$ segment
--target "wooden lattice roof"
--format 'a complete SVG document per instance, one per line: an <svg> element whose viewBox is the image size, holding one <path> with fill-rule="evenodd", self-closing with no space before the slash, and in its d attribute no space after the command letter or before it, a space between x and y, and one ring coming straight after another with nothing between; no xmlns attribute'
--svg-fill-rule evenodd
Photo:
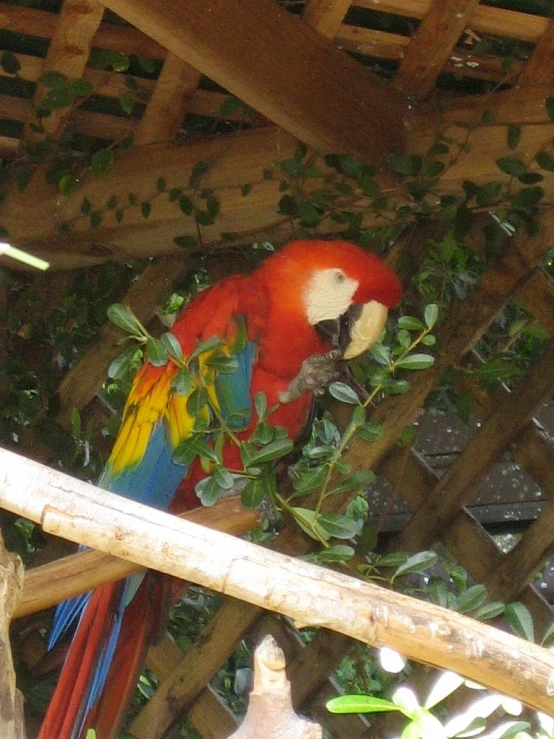
<svg viewBox="0 0 554 739"><path fill-rule="evenodd" d="M196 163L211 162L201 185L217 193L221 209L216 222L202 227L204 251L226 242L222 234L234 233L234 244L285 239L290 233L290 219L277 211L281 194L277 163L293 156L299 139L320 154L348 152L375 166L382 191L398 195L401 186L394 172L382 165L385 152L425 154L439 133L460 144L456 158L436 182L436 197L461 194L468 179L476 186L511 178L496 162L507 153L524 161L528 172L539 172L536 151L550 151L554 130L552 107L545 102L554 96L554 25L546 3L463 0L313 0L278 4L273 0L107 0L69 0L30 6L0 3L0 49L5 50L0 78L0 149L12 170L29 166L28 145L72 133L99 148L113 145L116 160L102 178L76 169L80 187L65 194L49 182L39 166L25 189L11 182L0 210L0 223L13 243L49 260L54 270L82 269L111 260L153 258L122 299L148 325L168 291L188 266L175 237L197 236L197 225L164 192L188 187ZM553 171L541 168L544 203L537 215L537 232L505 236L496 254L487 259L476 286L446 311L438 335L439 352L433 367L415 376L408 394L387 398L373 414L384 426L384 436L371 444L357 440L344 457L356 468L378 470L413 514L391 546L417 552L439 539L492 598L521 600L530 608L538 634L553 621L552 607L531 581L553 554L554 440L538 419L554 388L554 347L551 337L513 389L500 385L490 392L469 375L460 381L471 398L476 431L445 472L432 469L417 449L396 444L404 428L412 425L446 370L479 361L479 343L508 303L514 301L551 336L554 332L554 283L544 259L554 245ZM322 710L322 700L335 689L328 677L351 643L343 636L322 631L305 647L284 623L250 605L228 601L186 658L169 636L149 653L149 665L161 681L160 697L146 706L131 728L136 737L160 737L173 716L158 710L169 690L172 712L187 711L191 721L205 737L223 737L235 728L235 719L209 686L210 679L245 634L270 630L277 634L297 677L298 701L337 736L371 736L364 720L332 717ZM488 471L505 454L532 478L541 493L542 509L511 553L504 554L466 506ZM60 380L58 422L68 426L73 408L89 409L119 348L119 330L106 324L100 345L93 346ZM49 90L37 80L52 71L92 82L95 92L41 120L45 132L36 133L36 108ZM428 238L438 238L423 221L396 240L388 256L405 277L409 299L418 302L408 278L425 259ZM132 61L128 69L98 69L98 54L117 51ZM470 246L483 254L482 232L475 227ZM106 202L112 196L125 205L122 219ZM223 105L232 94L249 108ZM337 228L327 220L316 228L322 234ZM507 132L518 130L514 146L507 149ZM526 185L513 177L514 192ZM131 147L118 146L131 133ZM148 201L148 217L139 207Z"/></svg>

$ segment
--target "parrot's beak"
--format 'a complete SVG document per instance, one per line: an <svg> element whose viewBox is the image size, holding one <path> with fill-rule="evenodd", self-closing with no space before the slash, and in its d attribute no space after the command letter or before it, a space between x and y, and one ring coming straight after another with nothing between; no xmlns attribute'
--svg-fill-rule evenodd
<svg viewBox="0 0 554 739"><path fill-rule="evenodd" d="M343 359L350 359L358 356L370 348L378 339L385 325L388 311L387 307L376 301L371 301L365 304L353 304L344 314L337 318L324 320L314 326L320 338L334 347L340 349Z"/></svg>
<svg viewBox="0 0 554 739"><path fill-rule="evenodd" d="M359 316L350 321L349 332L349 341L346 346L343 355L344 359L350 359L360 355L371 347L378 339L386 323L388 311L387 307L376 301L370 301L362 306Z"/></svg>

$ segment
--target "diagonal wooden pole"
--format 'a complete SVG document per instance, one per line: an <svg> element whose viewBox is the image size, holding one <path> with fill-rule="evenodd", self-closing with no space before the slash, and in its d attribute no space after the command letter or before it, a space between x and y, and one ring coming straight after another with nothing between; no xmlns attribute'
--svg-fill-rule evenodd
<svg viewBox="0 0 554 739"><path fill-rule="evenodd" d="M327 627L374 646L388 645L415 660L453 671L550 714L554 714L554 656L550 651L462 615L444 609L261 547L226 534L220 533L150 508L98 488L5 450L0 451L0 506L41 524L46 531L130 560L140 565L167 573L290 617L298 624Z"/></svg>

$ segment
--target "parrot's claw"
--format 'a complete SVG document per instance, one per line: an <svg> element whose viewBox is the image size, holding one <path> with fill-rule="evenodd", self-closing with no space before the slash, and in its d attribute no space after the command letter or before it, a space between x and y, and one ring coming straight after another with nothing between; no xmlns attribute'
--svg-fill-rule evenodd
<svg viewBox="0 0 554 739"><path fill-rule="evenodd" d="M309 390L316 394L320 394L330 382L338 377L339 373L337 369L337 361L342 358L342 353L340 349L334 349L324 354L314 355L306 359L302 364L300 371L288 386L287 390L280 393L279 398L282 403L289 403L295 400L302 395L305 391Z"/></svg>

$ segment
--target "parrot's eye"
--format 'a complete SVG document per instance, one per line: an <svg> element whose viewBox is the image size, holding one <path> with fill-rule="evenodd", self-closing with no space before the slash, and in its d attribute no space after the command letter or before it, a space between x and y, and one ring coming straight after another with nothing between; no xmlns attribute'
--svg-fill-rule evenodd
<svg viewBox="0 0 554 739"><path fill-rule="evenodd" d="M340 284L344 283L346 277L343 271L339 269L337 269L334 274L334 278L336 283Z"/></svg>

